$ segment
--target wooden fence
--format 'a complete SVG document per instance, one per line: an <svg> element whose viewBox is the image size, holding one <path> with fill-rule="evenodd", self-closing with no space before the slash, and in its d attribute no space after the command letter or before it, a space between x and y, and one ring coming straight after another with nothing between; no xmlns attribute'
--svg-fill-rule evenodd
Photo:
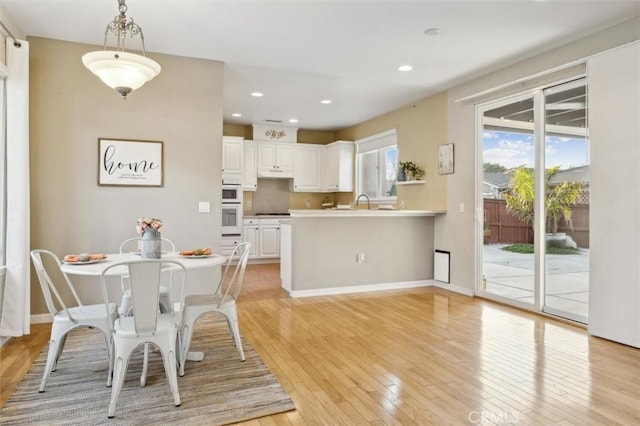
<svg viewBox="0 0 640 426"><path fill-rule="evenodd" d="M533 243L533 231L531 225L525 225L518 219L507 211L505 200L488 199L484 199L484 217L486 226L489 231L485 231L484 244L498 243ZM564 232L572 238L580 248L589 248L589 204L572 206L572 219L573 231L563 219L558 226L558 232Z"/></svg>

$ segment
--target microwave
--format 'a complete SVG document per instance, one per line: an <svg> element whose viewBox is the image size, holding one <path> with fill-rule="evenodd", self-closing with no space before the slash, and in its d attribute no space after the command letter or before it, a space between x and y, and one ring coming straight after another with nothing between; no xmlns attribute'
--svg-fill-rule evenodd
<svg viewBox="0 0 640 426"><path fill-rule="evenodd" d="M222 204L233 203L242 203L243 199L242 185L235 185L223 184L222 187L222 201L221 199Z"/></svg>

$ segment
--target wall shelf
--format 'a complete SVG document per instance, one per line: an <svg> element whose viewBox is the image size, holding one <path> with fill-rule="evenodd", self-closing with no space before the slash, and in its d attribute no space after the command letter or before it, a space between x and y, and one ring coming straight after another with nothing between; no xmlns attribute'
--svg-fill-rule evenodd
<svg viewBox="0 0 640 426"><path fill-rule="evenodd" d="M395 183L398 185L412 185L419 184L423 184L426 182L423 180L410 180L408 181L399 181Z"/></svg>

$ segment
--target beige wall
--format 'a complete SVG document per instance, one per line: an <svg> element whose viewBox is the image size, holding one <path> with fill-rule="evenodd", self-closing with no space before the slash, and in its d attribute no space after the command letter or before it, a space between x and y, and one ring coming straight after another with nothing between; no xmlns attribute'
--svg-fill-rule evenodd
<svg viewBox="0 0 640 426"><path fill-rule="evenodd" d="M441 210L446 208L446 189L447 182L446 177L438 174L437 145L448 143L447 132L447 94L444 92L439 94L426 98L404 108L399 109L336 133L337 139L353 141L392 129L397 129L398 141L398 154L401 161L413 161L425 169L425 185L398 186L397 203L404 202L405 208L411 209Z"/></svg>
<svg viewBox="0 0 640 426"><path fill-rule="evenodd" d="M163 236L172 239L178 248L208 246L218 250L220 243L219 196L222 129L222 96L223 64L219 62L155 54L148 54L162 65L162 71L159 76L123 100L82 65L81 55L98 47L88 45L30 37L31 48L30 65L31 247L53 250L58 256L81 252L115 252L121 241L135 235L135 221L140 216L155 216L164 219ZM125 187L102 187L97 185L97 138L107 138L162 141L164 145L164 188ZM32 314L45 312L41 293L32 273ZM212 214L198 214L198 201L210 201ZM93 282L80 290L98 289ZM93 293L88 297L97 302L102 298ZM82 286L83 279L74 280Z"/></svg>

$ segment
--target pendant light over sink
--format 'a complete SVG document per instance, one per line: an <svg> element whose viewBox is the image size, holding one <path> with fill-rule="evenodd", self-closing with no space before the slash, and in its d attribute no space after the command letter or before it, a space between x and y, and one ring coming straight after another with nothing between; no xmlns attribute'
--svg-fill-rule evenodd
<svg viewBox="0 0 640 426"><path fill-rule="evenodd" d="M134 23L132 17L127 21L126 13L127 7L124 0L118 0L119 14L107 26L105 31L104 50L91 52L83 55L82 62L90 71L96 75L107 85L120 93L123 99L132 91L137 89L158 75L161 69L160 65L151 59L146 57L143 32L140 26ZM142 55L132 53L124 51L126 37L132 38L139 35L142 45ZM116 37L116 49L107 50L107 38L110 32Z"/></svg>

